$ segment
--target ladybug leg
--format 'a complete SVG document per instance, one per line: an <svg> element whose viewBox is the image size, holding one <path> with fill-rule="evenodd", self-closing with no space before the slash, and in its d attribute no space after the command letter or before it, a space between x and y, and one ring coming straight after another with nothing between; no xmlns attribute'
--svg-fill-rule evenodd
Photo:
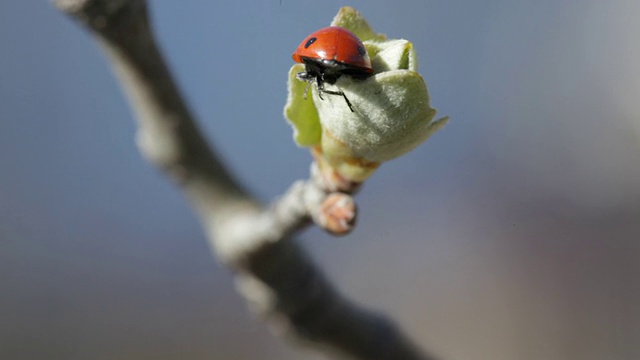
<svg viewBox="0 0 640 360"><path fill-rule="evenodd" d="M336 91L326 90L323 88L324 89L320 89L319 94L323 92L328 94L335 95L341 95L344 99L352 112L354 112L353 106L352 105L349 100L346 96L344 92L340 91Z"/></svg>
<svg viewBox="0 0 640 360"><path fill-rule="evenodd" d="M306 101L307 97L308 91L310 87L311 83L312 82L307 82L307 84L304 91L303 96L303 97Z"/></svg>
<svg viewBox="0 0 640 360"><path fill-rule="evenodd" d="M352 105L349 100L344 93L345 92L339 92L343 94L342 95L348 106L351 111L351 112L355 112Z"/></svg>
<svg viewBox="0 0 640 360"><path fill-rule="evenodd" d="M314 75L309 73L310 72L299 72L296 74L296 78L301 81L311 82L311 81L315 80L315 76Z"/></svg>
<svg viewBox="0 0 640 360"><path fill-rule="evenodd" d="M318 95L321 100L324 100L322 96L322 93L325 92L324 87L324 80L321 74L316 79L317 87L318 91Z"/></svg>
<svg viewBox="0 0 640 360"><path fill-rule="evenodd" d="M306 101L308 91L311 84L315 79L314 75L308 72L300 72L296 74L296 78L301 81L307 82L307 87L306 85L303 95L303 97Z"/></svg>
<svg viewBox="0 0 640 360"><path fill-rule="evenodd" d="M339 91L325 90L324 85L324 81L318 79L318 94L320 99L323 100L322 94L325 93L333 95L338 95L342 96L345 100L351 111L351 112L355 112L352 105L344 93L345 92Z"/></svg>
<svg viewBox="0 0 640 360"><path fill-rule="evenodd" d="M324 85L327 80L325 80L323 74L315 74L312 72L309 71L305 72L300 72L296 74L296 78L301 81L304 81L308 83L304 90L303 97L306 101L309 88L312 82L316 81L318 91L318 95L321 100L324 100L323 93L342 96L345 100L351 112L354 112L353 106L349 100L344 93L345 92L339 91L325 90ZM335 78L334 81L329 83L333 84L335 82Z"/></svg>

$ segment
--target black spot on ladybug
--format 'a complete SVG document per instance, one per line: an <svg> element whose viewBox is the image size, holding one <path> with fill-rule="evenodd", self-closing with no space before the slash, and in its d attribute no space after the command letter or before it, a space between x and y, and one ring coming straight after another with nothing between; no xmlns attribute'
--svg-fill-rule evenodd
<svg viewBox="0 0 640 360"><path fill-rule="evenodd" d="M316 42L317 38L315 37L310 38L305 44L304 46L305 50L307 48L315 42Z"/></svg>
<svg viewBox="0 0 640 360"><path fill-rule="evenodd" d="M359 46L358 45L357 50L360 56L364 56L366 54L366 50L363 47Z"/></svg>

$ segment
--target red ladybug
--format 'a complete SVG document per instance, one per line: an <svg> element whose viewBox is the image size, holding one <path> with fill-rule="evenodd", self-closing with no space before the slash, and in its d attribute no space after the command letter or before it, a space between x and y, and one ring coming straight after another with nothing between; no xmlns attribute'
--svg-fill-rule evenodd
<svg viewBox="0 0 640 360"><path fill-rule="evenodd" d="M315 81L317 85L319 96L322 100L322 93L343 96L352 113L352 106L343 91L324 90L324 83L333 84L343 75L350 76L356 79L365 79L373 74L373 70L369 56L363 44L357 36L348 30L337 26L329 26L316 31L305 38L292 55L294 61L305 64L305 71L297 74L297 78L302 81L306 81L310 84ZM305 90L305 98L309 86Z"/></svg>

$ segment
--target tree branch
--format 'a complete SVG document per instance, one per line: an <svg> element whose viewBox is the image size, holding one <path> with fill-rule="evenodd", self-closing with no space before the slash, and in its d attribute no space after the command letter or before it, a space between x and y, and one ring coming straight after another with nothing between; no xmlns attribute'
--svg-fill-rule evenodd
<svg viewBox="0 0 640 360"><path fill-rule="evenodd" d="M349 194L327 192L313 165L310 180L296 182L279 200L265 208L232 177L204 138L181 96L156 44L149 23L146 1L142 0L55 0L56 6L91 30L106 52L136 115L138 126L137 143L143 155L172 179L186 194L207 233L209 241L217 256L234 270L239 290L258 311L286 337L306 343L335 355L340 354L356 359L429 359L411 344L390 321L382 316L357 307L340 296L300 247L289 238L292 234L314 222L334 233L345 233L353 228L356 212L355 203Z"/></svg>

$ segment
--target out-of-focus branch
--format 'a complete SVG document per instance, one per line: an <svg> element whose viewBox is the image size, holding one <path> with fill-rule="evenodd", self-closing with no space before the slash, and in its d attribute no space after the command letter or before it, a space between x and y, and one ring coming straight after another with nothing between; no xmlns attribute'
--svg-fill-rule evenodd
<svg viewBox="0 0 640 360"><path fill-rule="evenodd" d="M294 232L314 222L334 233L346 233L352 228L355 218L355 204L349 194L327 192L313 169L310 180L296 182L278 201L265 208L232 177L200 132L181 95L154 41L145 0L55 0L57 7L89 28L105 50L135 112L139 127L137 141L143 155L166 174L185 192L201 221L216 255L234 270L239 288L251 305L287 337L309 343L319 349L357 359L427 359L400 332L390 321L380 315L358 308L340 296L299 246L289 239Z"/></svg>

